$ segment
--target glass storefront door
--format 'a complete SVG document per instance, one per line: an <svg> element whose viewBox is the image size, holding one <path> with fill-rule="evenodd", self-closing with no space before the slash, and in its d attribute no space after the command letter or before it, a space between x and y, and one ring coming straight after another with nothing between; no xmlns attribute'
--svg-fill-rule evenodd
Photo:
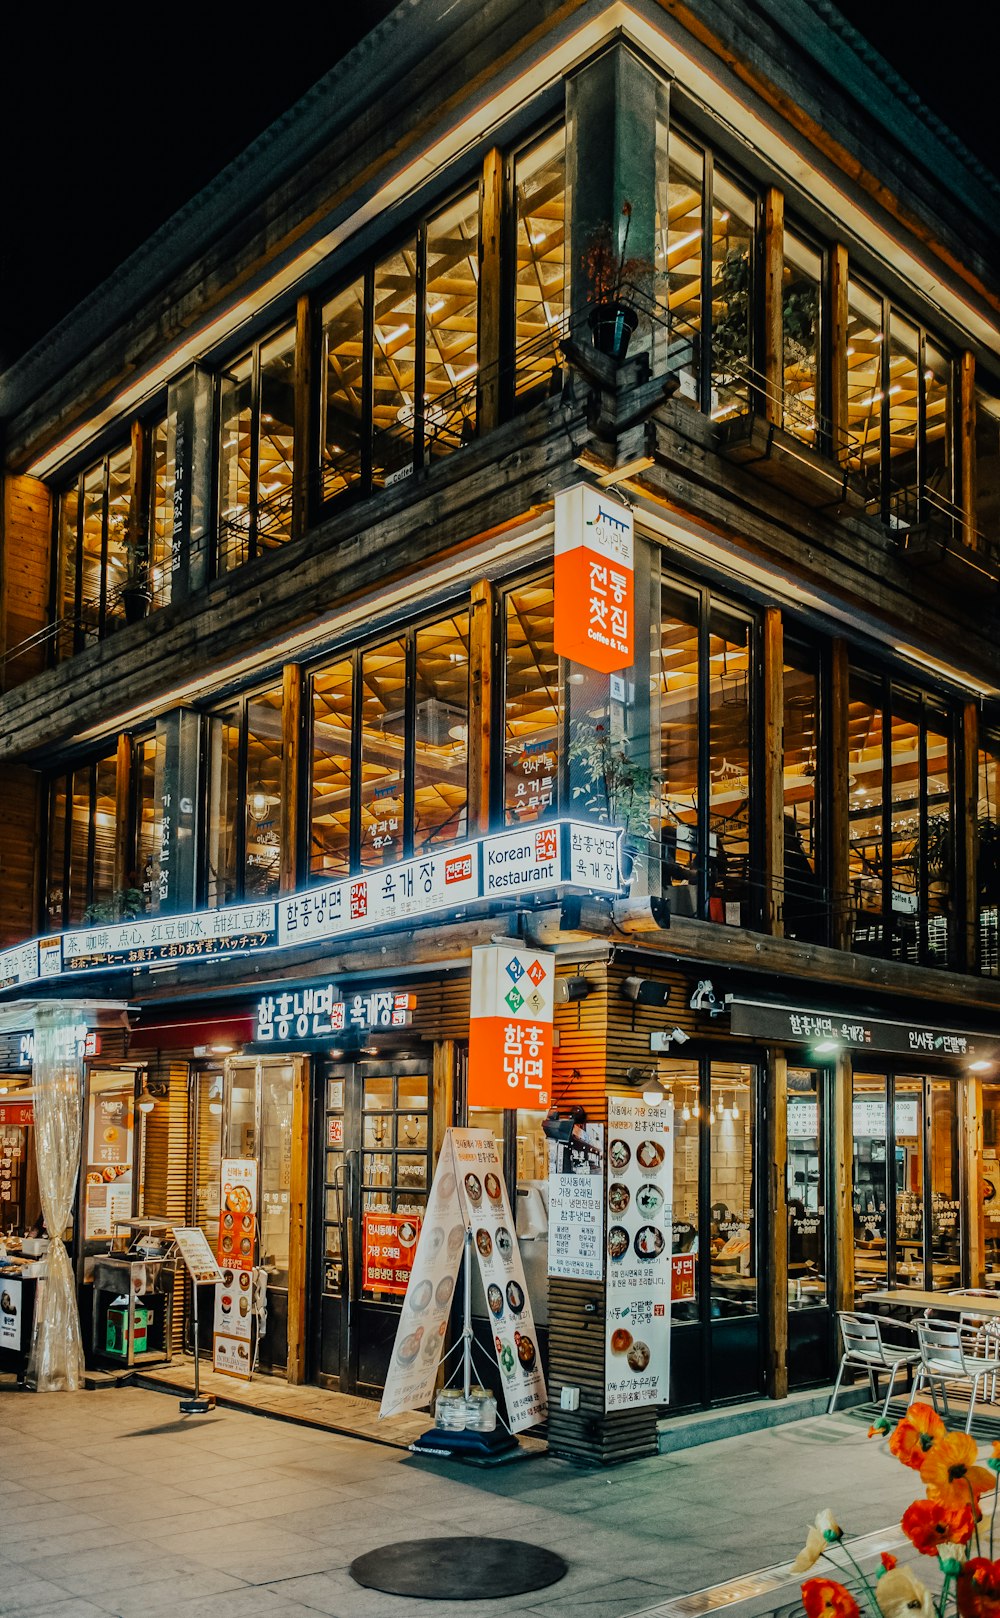
<svg viewBox="0 0 1000 1618"><path fill-rule="evenodd" d="M313 1291L316 1299L314 1345L315 1373L320 1384L372 1395L383 1387L402 1302L401 1293L364 1286L365 1213L423 1216L431 1177L432 1093L430 1057L382 1057L329 1064L322 1078L321 1113L317 1126L318 1180L322 1210L322 1238L318 1242Z"/></svg>
<svg viewBox="0 0 1000 1618"><path fill-rule="evenodd" d="M258 1160L258 1214L256 1263L267 1275L267 1325L257 1344L256 1358L259 1369L284 1374L288 1360L288 1306L291 1199L292 1110L296 1058L232 1058L225 1062L223 1104L222 1157Z"/></svg>
<svg viewBox="0 0 1000 1618"><path fill-rule="evenodd" d="M790 1389L820 1383L830 1376L833 1341L829 1288L830 1274L828 1199L830 1183L828 1105L829 1075L820 1068L788 1068L787 1079L786 1121L787 1129L786 1190L788 1237L788 1372Z"/></svg>
<svg viewBox="0 0 1000 1618"><path fill-rule="evenodd" d="M853 1115L855 1288L858 1296L875 1287L902 1287L946 1291L961 1284L963 1266L958 1127L958 1081L903 1073L854 1073Z"/></svg>

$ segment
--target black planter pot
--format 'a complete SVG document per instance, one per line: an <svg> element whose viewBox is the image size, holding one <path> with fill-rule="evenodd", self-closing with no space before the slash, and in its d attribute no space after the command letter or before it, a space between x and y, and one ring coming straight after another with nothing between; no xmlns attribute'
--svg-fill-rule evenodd
<svg viewBox="0 0 1000 1618"><path fill-rule="evenodd" d="M599 303L590 310L588 317L594 345L599 351L618 361L626 357L630 340L638 324L638 315L634 309L618 301Z"/></svg>
<svg viewBox="0 0 1000 1618"><path fill-rule="evenodd" d="M151 603L151 593L148 587L143 586L125 587L122 591L122 604L126 621L130 624L141 621L148 613Z"/></svg>

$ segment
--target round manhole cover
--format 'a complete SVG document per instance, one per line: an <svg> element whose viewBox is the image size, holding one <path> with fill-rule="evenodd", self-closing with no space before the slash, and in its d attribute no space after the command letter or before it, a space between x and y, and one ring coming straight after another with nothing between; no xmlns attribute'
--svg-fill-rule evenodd
<svg viewBox="0 0 1000 1618"><path fill-rule="evenodd" d="M358 1584L381 1592L416 1598L465 1601L521 1594L551 1586L565 1575L568 1566L561 1556L538 1546L504 1539L470 1536L417 1540L382 1546L354 1560L348 1570Z"/></svg>

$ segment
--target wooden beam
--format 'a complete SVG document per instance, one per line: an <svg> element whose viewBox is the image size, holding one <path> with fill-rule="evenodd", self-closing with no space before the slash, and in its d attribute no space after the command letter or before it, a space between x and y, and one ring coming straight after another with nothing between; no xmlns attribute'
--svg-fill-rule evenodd
<svg viewBox="0 0 1000 1618"><path fill-rule="evenodd" d="M962 845L962 859L958 865L962 875L962 889L956 893L958 917L964 918L963 936L959 941L959 964L970 973L977 972L979 951L978 876L978 815L979 717L977 705L968 701L963 707L962 724L962 777L959 803L958 840Z"/></svg>
<svg viewBox="0 0 1000 1618"><path fill-rule="evenodd" d="M150 537L149 524L150 500L150 466L149 445L150 429L146 424L134 419L131 429L131 449L128 520L128 536L131 544L148 547Z"/></svg>
<svg viewBox="0 0 1000 1618"><path fill-rule="evenodd" d="M309 476L313 462L312 406L313 342L312 304L309 295L303 294L298 298L296 306L296 342L294 366L292 526L292 537L297 538L305 532L309 523Z"/></svg>
<svg viewBox="0 0 1000 1618"><path fill-rule="evenodd" d="M835 1310L852 1309L855 1302L854 1257L853 1160L853 1072L850 1057L842 1054L835 1061L830 1081L832 1085L831 1111L833 1142L833 1183L829 1200L833 1229L832 1249L835 1254L835 1269L832 1292Z"/></svg>
<svg viewBox="0 0 1000 1618"><path fill-rule="evenodd" d="M492 678L493 638L496 591L491 581L479 580L473 586L471 594L469 723L468 747L469 833L473 835L488 833L490 822Z"/></svg>
<svg viewBox="0 0 1000 1618"><path fill-rule="evenodd" d="M302 808L300 801L303 673L299 664L288 664L283 668L282 687L282 721L283 735L280 780L282 815L282 834L279 870L279 892L285 893L293 892L297 886Z"/></svg>
<svg viewBox="0 0 1000 1618"><path fill-rule="evenodd" d="M484 157L480 186L479 295L479 369L477 389L477 424L480 435L492 431L500 421L500 368L503 334L502 282L501 255L505 188L503 155L498 148L491 148Z"/></svg>
<svg viewBox="0 0 1000 1618"><path fill-rule="evenodd" d="M133 739L129 733L121 733L118 738L116 758L116 792L113 888L115 892L124 892L131 884L140 885L140 874L134 870L134 857L135 848L131 825L132 781L134 750Z"/></svg>
<svg viewBox="0 0 1000 1618"><path fill-rule="evenodd" d="M829 812L829 886L831 902L830 942L835 949L847 951L852 941L852 913L853 899L849 874L849 842L850 836L849 803L849 657L847 642L839 638L832 642L830 668L831 689L828 710L831 716L831 735L828 755L831 779L828 792Z"/></svg>
<svg viewBox="0 0 1000 1618"><path fill-rule="evenodd" d="M767 421L781 426L783 414L784 378L783 353L783 312L782 289L784 257L784 197L780 190L770 186L765 193L763 211L763 366L765 381L764 413Z"/></svg>
<svg viewBox="0 0 1000 1618"><path fill-rule="evenodd" d="M985 1234L982 1193L983 1125L983 1094L981 1082L973 1075L959 1081L960 1115L960 1152L964 1182L965 1246L968 1257L968 1285L979 1288L985 1286Z"/></svg>
<svg viewBox="0 0 1000 1618"><path fill-rule="evenodd" d="M764 894L765 906L764 929L773 936L783 937L784 856L783 669L783 626L781 610L770 607L765 610L763 623L764 729Z"/></svg>
<svg viewBox="0 0 1000 1618"><path fill-rule="evenodd" d="M959 419L959 483L962 518L962 543L973 549L979 548L980 539L977 530L977 492L975 360L972 352L964 351L960 356Z"/></svg>
<svg viewBox="0 0 1000 1618"><path fill-rule="evenodd" d="M847 248L838 242L829 251L829 286L830 332L829 357L831 383L830 396L832 447L834 458L841 463L846 459L850 443L847 374L847 355L849 322L848 303L849 266Z"/></svg>
<svg viewBox="0 0 1000 1618"><path fill-rule="evenodd" d="M775 1399L785 1398L788 1394L788 1222L786 1177L787 1155L787 1060L783 1052L771 1050L768 1055L767 1072L767 1119L768 1179L767 1183L769 1320L770 1324L770 1394Z"/></svg>
<svg viewBox="0 0 1000 1618"><path fill-rule="evenodd" d="M307 1371L306 1319L307 1243L307 1216L310 1148L308 1060L297 1056L294 1060L290 1155L289 1202L289 1255L286 1377L291 1385L305 1382Z"/></svg>

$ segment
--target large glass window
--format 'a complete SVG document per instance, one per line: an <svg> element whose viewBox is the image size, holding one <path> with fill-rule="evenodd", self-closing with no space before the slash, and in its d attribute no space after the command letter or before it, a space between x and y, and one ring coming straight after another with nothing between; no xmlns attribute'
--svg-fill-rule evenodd
<svg viewBox="0 0 1000 1618"><path fill-rule="evenodd" d="M977 849L976 887L978 908L979 970L987 976L1000 976L1000 739L985 737L978 753Z"/></svg>
<svg viewBox="0 0 1000 1618"><path fill-rule="evenodd" d="M511 589L504 599L505 656L504 721L504 818L509 824L534 820L557 809L562 702L558 659L554 650L554 581L551 572L538 579Z"/></svg>
<svg viewBox="0 0 1000 1618"><path fill-rule="evenodd" d="M788 1069L786 1115L787 1126L786 1197L788 1228L788 1309L805 1309L826 1303L827 1284L826 1269L827 1194L826 1153L821 1075L816 1069Z"/></svg>
<svg viewBox="0 0 1000 1618"><path fill-rule="evenodd" d="M524 405L546 393L559 367L558 342L568 303L567 272L565 257L566 188L564 129L559 129L516 156L514 171L516 217L515 344L516 356L515 395Z"/></svg>
<svg viewBox="0 0 1000 1618"><path fill-rule="evenodd" d="M412 471L416 440L416 370L418 346L417 276L418 244L415 238L377 265L375 272L373 330L374 335L372 428L373 440L373 477L375 488L383 487Z"/></svg>
<svg viewBox="0 0 1000 1618"><path fill-rule="evenodd" d="M755 1102L753 1079L755 1070L735 1063L712 1062L708 1125L711 1138L709 1232L711 1251L712 1316L723 1317L758 1313L755 1212L756 1202L756 1159L753 1129Z"/></svg>
<svg viewBox="0 0 1000 1618"><path fill-rule="evenodd" d="M285 826L282 796L283 719L282 687L276 686L240 699L208 719L208 808L205 858L207 903L212 907L244 899L275 897L279 889L281 855Z"/></svg>
<svg viewBox="0 0 1000 1618"><path fill-rule="evenodd" d="M698 914L699 820L699 602L697 596L664 579L661 586L659 644L654 673L654 691L659 700L660 828L664 884L671 887L671 901L676 913Z"/></svg>
<svg viewBox="0 0 1000 1618"><path fill-rule="evenodd" d="M131 445L123 445L83 472L60 496L58 521L57 612L61 625L59 653L66 656L143 614L151 601L164 599L154 591L150 565L151 533L141 526L139 515L155 491L155 484L148 492L137 485ZM154 448L158 427L150 430Z"/></svg>
<svg viewBox="0 0 1000 1618"><path fill-rule="evenodd" d="M469 616L465 612L417 630L415 640L414 818L413 851L465 838L467 828L469 652Z"/></svg>
<svg viewBox="0 0 1000 1618"><path fill-rule="evenodd" d="M359 484L365 475L363 429L365 406L365 324L364 279L357 279L328 302L322 310L321 415L320 440L323 499L329 499Z"/></svg>
<svg viewBox="0 0 1000 1618"><path fill-rule="evenodd" d="M711 416L716 420L727 419L748 410L752 392L755 200L733 181L717 170L714 176L711 214L712 292L712 391Z"/></svg>
<svg viewBox="0 0 1000 1618"><path fill-rule="evenodd" d="M845 454L849 468L866 477L872 490L877 488L881 456L881 435L883 316L882 300L852 279L848 288L848 329L845 353L847 414Z"/></svg>
<svg viewBox="0 0 1000 1618"><path fill-rule="evenodd" d="M663 286L669 317L668 367L677 374L683 396L701 402L703 251L704 234L702 224L704 181L704 159L702 153L673 131L670 136L666 219L659 222L656 265L658 283Z"/></svg>
<svg viewBox="0 0 1000 1618"><path fill-rule="evenodd" d="M352 739L354 732L353 697L353 661L347 657L314 674L312 682L312 736L310 876L320 880L331 880L349 874L351 867L350 843L352 806Z"/></svg>
<svg viewBox="0 0 1000 1618"><path fill-rule="evenodd" d="M782 278L782 427L809 445L817 446L820 430L820 327L822 268L822 255L791 231L785 230Z"/></svg>
<svg viewBox="0 0 1000 1618"><path fill-rule="evenodd" d="M50 779L48 791L45 888L45 916L48 925L57 928L118 919L125 909L134 910L129 894L116 886L116 853L118 830L117 751Z"/></svg>
<svg viewBox="0 0 1000 1618"><path fill-rule="evenodd" d="M460 447L476 435L476 379L478 371L478 263L479 207L477 193L470 193L429 222L426 234L426 279L424 333L424 429L428 454L432 458Z"/></svg>
<svg viewBox="0 0 1000 1618"><path fill-rule="evenodd" d="M363 652L361 662L361 865L372 868L400 859L404 853L404 798L406 787L406 640L401 636Z"/></svg>
<svg viewBox="0 0 1000 1618"><path fill-rule="evenodd" d="M294 413L295 329L289 327L259 345L251 353L228 367L221 377L219 396L219 525L218 568L222 573L291 538L294 469Z"/></svg>
<svg viewBox="0 0 1000 1618"><path fill-rule="evenodd" d="M820 744L820 671L818 650L786 639L783 675L783 877L782 910L785 936L822 943L827 937L827 904L820 819L823 807L823 794L818 789L822 768Z"/></svg>
<svg viewBox="0 0 1000 1618"><path fill-rule="evenodd" d="M1000 396L979 386L975 394L975 544L996 554L1000 546Z"/></svg>

